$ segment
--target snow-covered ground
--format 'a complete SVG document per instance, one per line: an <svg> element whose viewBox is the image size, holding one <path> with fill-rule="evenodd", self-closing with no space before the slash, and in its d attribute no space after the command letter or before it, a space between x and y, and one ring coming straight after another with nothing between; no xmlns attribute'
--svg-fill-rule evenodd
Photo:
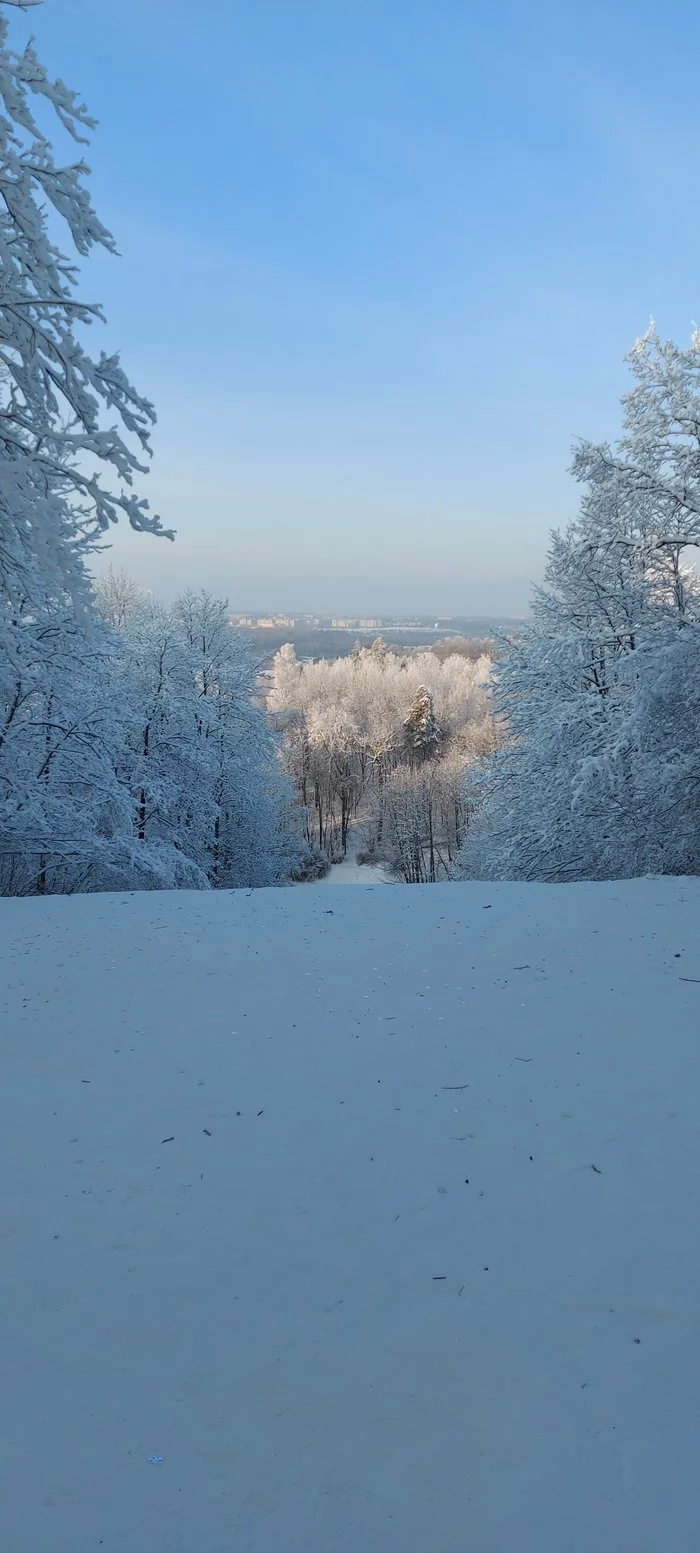
<svg viewBox="0 0 700 1553"><path fill-rule="evenodd" d="M700 1459L700 1261L697 1240L700 1151L700 880L562 887L465 885L212 894L153 894L0 902L3 1200L1 1306L3 1446L0 1546L13 1553L492 1553L696 1553Z"/></svg>
<svg viewBox="0 0 700 1553"><path fill-rule="evenodd" d="M340 863L332 864L328 874L315 882L325 885L368 885L385 884L393 882L382 866L374 864L359 864L357 860L356 851L349 849L347 855Z"/></svg>
<svg viewBox="0 0 700 1553"><path fill-rule="evenodd" d="M392 883L393 881L381 865L359 864L356 857L366 844L362 828L358 826L350 828L346 855L340 863L331 865L329 873L315 882L326 885L340 885L355 884L367 885Z"/></svg>
<svg viewBox="0 0 700 1553"><path fill-rule="evenodd" d="M392 882L381 865L358 864L356 858L348 855L341 863L332 864L329 873L317 882L326 885L340 885L357 884L361 885L384 884Z"/></svg>

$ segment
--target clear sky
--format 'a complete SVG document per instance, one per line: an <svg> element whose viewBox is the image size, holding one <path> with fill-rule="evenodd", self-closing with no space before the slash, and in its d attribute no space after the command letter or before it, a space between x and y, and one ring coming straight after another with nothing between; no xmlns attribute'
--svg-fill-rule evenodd
<svg viewBox="0 0 700 1553"><path fill-rule="evenodd" d="M684 339L700 313L699 93L700 8L694 0L385 0L47 0L25 20L12 18L15 37L32 28L47 66L79 89L101 124L89 153L94 197L124 256L91 260L81 290L107 305L109 345L120 347L127 371L158 408L154 464L143 491L178 534L176 544L117 533L111 557L164 597L188 582L226 592L234 608L522 613L543 564L548 530L574 514L578 493L566 471L574 438L615 436L626 375L622 357L653 314L663 333Z"/></svg>

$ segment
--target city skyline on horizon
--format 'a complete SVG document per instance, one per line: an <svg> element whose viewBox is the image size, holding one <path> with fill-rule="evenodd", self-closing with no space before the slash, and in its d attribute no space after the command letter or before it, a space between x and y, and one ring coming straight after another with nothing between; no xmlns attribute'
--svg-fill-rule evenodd
<svg viewBox="0 0 700 1553"><path fill-rule="evenodd" d="M435 628L462 621L466 623L524 619L525 616L502 614L458 613L448 614L426 611L416 611L397 613L382 611L371 617L360 613L352 614L344 612L340 614L326 611L297 611L239 610L228 605L232 619L241 624L249 620L258 624L268 620L277 625L299 622L318 622L336 629L352 629L369 630L378 629L383 625L407 626L413 624L428 629L433 621Z"/></svg>

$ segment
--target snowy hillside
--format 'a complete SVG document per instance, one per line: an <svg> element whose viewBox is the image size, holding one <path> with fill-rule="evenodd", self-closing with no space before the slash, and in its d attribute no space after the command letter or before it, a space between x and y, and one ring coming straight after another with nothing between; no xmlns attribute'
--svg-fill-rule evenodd
<svg viewBox="0 0 700 1553"><path fill-rule="evenodd" d="M700 882L663 880L563 888L468 885L0 900L3 1172L2 1391L5 1426L0 1546L18 1553L505 1553L689 1553L697 1547L697 1464L700 1447L700 1261L697 1252L700 1085Z"/></svg>

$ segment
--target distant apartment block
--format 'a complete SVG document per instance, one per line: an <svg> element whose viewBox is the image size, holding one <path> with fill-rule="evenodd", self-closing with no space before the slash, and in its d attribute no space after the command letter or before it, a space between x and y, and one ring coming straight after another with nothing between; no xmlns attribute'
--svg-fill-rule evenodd
<svg viewBox="0 0 700 1553"><path fill-rule="evenodd" d="M379 619L367 618L355 618L337 617L332 619L331 623L333 628L340 629L359 629L372 630L379 629L381 622Z"/></svg>
<svg viewBox="0 0 700 1553"><path fill-rule="evenodd" d="M295 618L287 615L264 616L234 615L230 617L230 624L235 627L245 627L265 629L295 629Z"/></svg>

